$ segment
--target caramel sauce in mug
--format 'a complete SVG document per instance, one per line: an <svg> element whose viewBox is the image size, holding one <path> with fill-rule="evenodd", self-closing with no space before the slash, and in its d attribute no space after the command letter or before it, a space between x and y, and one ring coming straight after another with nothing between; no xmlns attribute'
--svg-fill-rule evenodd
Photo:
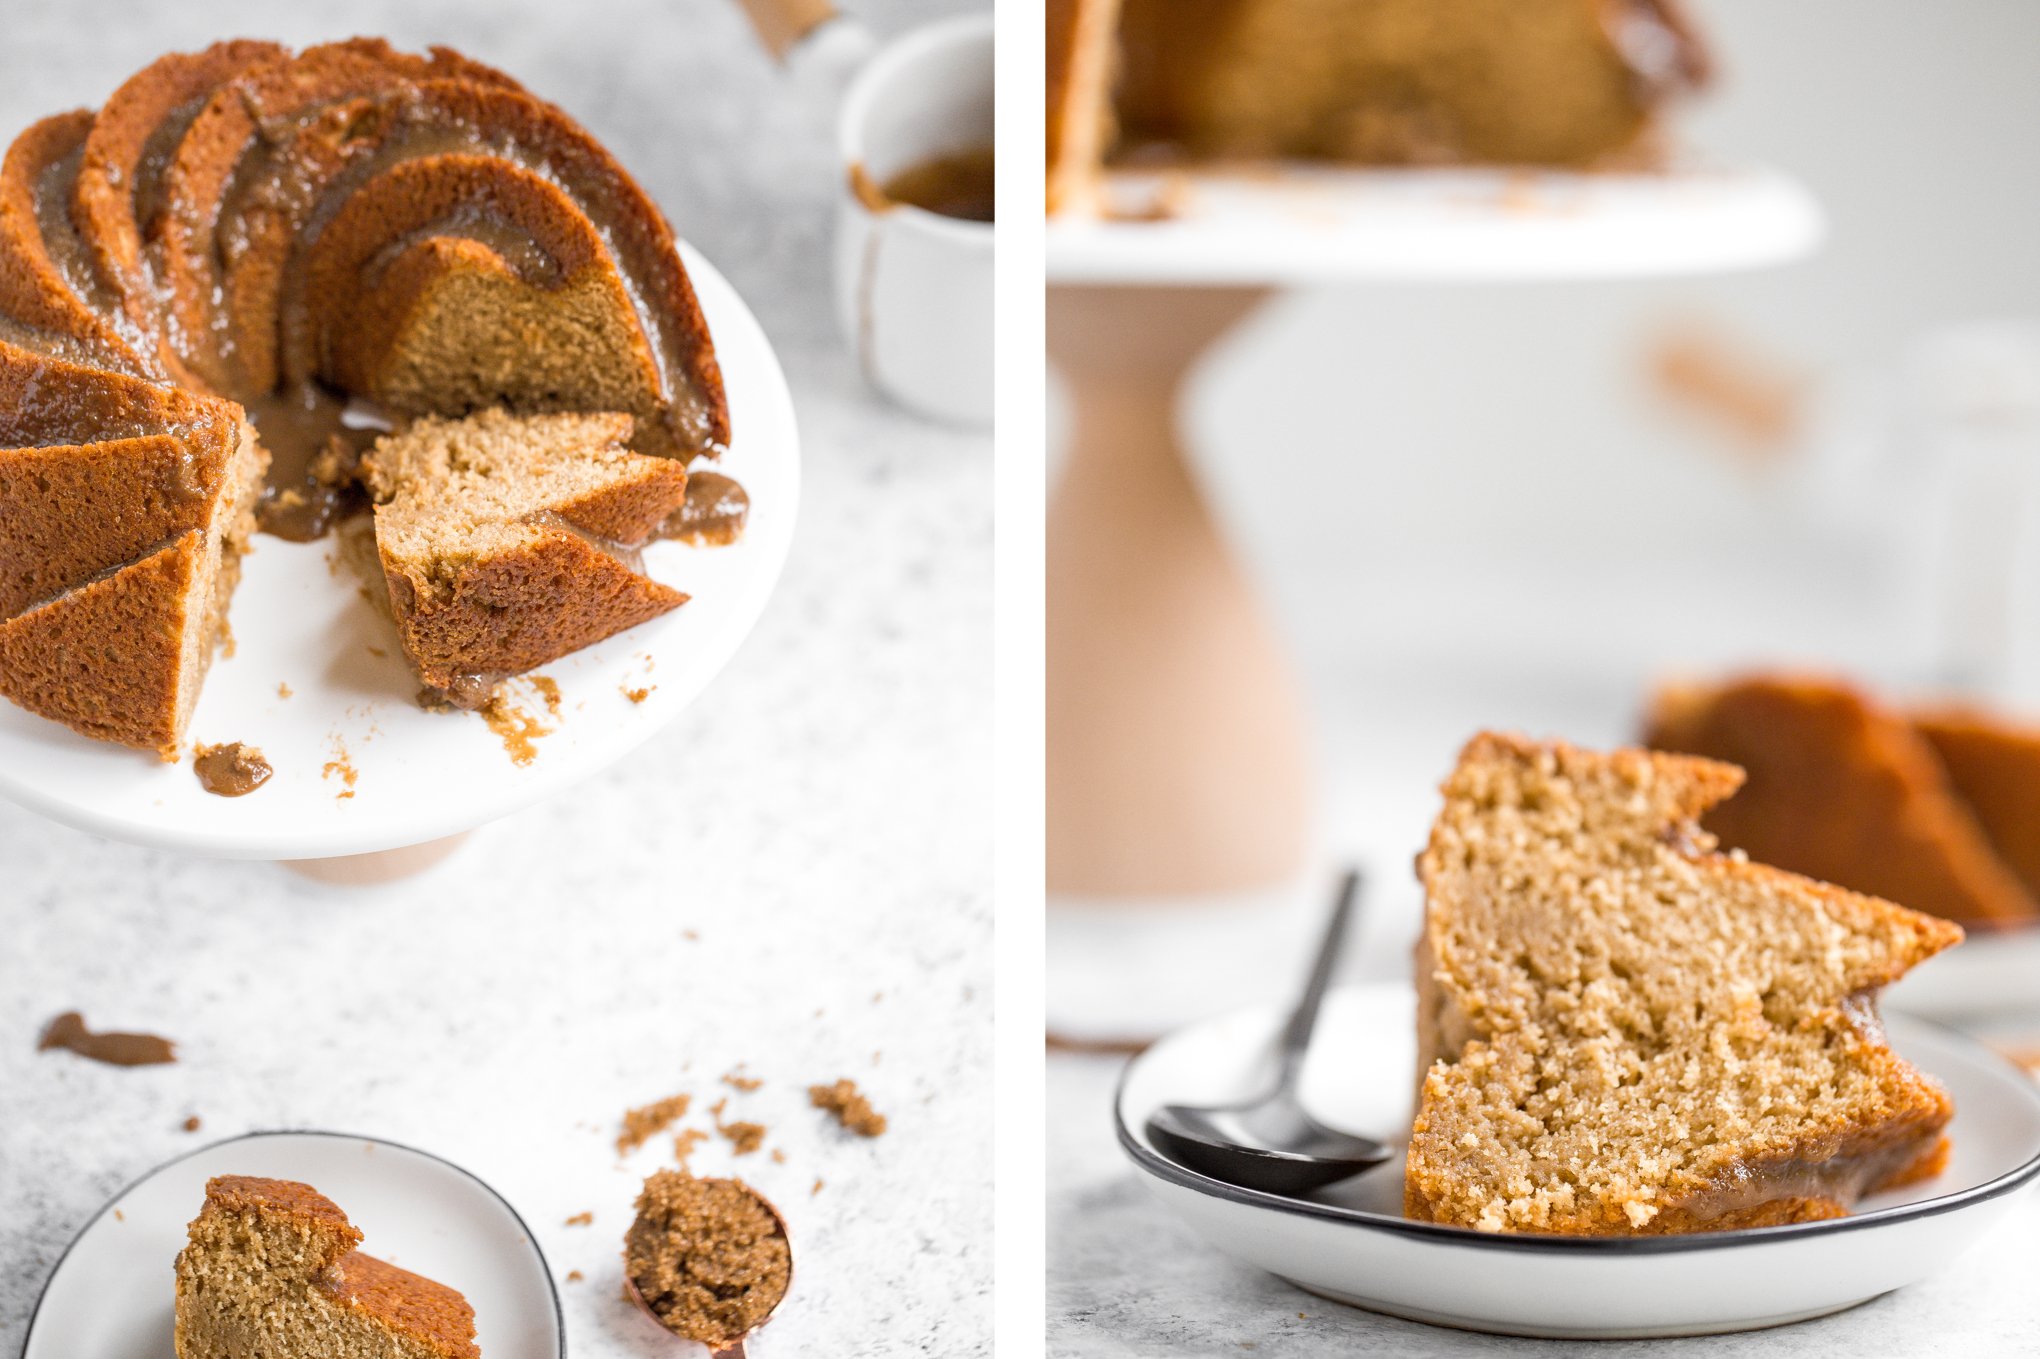
<svg viewBox="0 0 2040 1359"><path fill-rule="evenodd" d="M884 212L901 205L911 206L959 220L989 223L995 221L995 152L989 144L918 161L880 183L860 164L851 168L852 187L861 203L874 212Z"/></svg>

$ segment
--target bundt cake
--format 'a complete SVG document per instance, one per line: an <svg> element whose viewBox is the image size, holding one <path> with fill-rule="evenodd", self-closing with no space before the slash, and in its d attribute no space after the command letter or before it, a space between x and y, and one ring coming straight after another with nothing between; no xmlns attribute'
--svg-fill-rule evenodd
<svg viewBox="0 0 2040 1359"><path fill-rule="evenodd" d="M89 735L178 755L184 724L221 631L251 525L285 538L314 539L362 504L357 463L375 433L425 415L615 413L636 451L670 460L655 478L663 494L679 495L691 460L719 455L731 434L716 354L668 224L632 178L578 124L501 73L444 48L413 56L376 39L355 39L294 52L263 41L235 41L159 59L119 87L100 111L62 114L28 128L0 161L0 694ZM582 545L604 587L560 592L557 607L600 597L600 617L549 622L550 642L502 653L536 654L571 636L605 636L624 615L682 599ZM675 510L673 537L712 544L731 532L706 533ZM438 530L487 518L449 509ZM577 555L548 536L563 570Z"/></svg>
<svg viewBox="0 0 2040 1359"><path fill-rule="evenodd" d="M1715 761L1635 750L1603 754L1483 733L1463 750L1418 869L1428 901L1417 963L1421 1092L1406 1164L1405 1211L1411 1218L1489 1231L1619 1235L1715 1230L1843 1216L1860 1195L1939 1173L1952 1106L1944 1091L1887 1047L1874 1008L1875 991L1963 937L1954 924L1720 852L1696 818L1736 791L1741 771Z"/></svg>
<svg viewBox="0 0 2040 1359"><path fill-rule="evenodd" d="M1938 754L1956 794L1974 815L2003 863L2017 876L2031 898L2040 901L2040 728L2008 721L1973 705L1946 705L1927 708L1912 714L1913 723Z"/></svg>
<svg viewBox="0 0 2040 1359"><path fill-rule="evenodd" d="M187 1359L479 1359L473 1309L458 1291L359 1252L360 1233L337 1206L306 1184L229 1175L209 1180L204 1203L175 1262L175 1354Z"/></svg>
<svg viewBox="0 0 2040 1359"><path fill-rule="evenodd" d="M1748 784L1738 796L1709 812L1704 825L1724 844L1766 862L1967 924L2016 923L2040 919L2034 894L2001 857L1972 805L1960 794L1933 742L1902 713L1888 709L1847 684L1815 676L1768 674L1737 678L1718 684L1667 684L1654 695L1645 722L1645 745L1731 762L1747 771ZM1952 746L1960 739L1945 722ZM1999 819L2017 822L2009 808Z"/></svg>
<svg viewBox="0 0 2040 1359"><path fill-rule="evenodd" d="M633 555L685 501L688 477L678 463L627 451L633 421L627 414L516 416L493 410L460 420L420 418L403 433L381 439L364 459L363 473L373 498L377 549L405 653L425 687L455 705L484 695L502 677L523 672L667 612L688 597L641 574Z"/></svg>
<svg viewBox="0 0 2040 1359"><path fill-rule="evenodd" d="M1672 0L1050 0L1047 7L1049 211L1089 207L1104 161L1309 159L1368 164L1482 164L1587 167L1638 154L1662 105L1706 77L1705 52Z"/></svg>

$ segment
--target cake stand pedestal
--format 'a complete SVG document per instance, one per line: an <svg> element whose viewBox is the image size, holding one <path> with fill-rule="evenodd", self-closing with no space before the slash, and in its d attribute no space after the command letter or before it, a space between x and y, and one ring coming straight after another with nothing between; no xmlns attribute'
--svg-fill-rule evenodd
<svg viewBox="0 0 2040 1359"><path fill-rule="evenodd" d="M1640 175L1297 168L1292 171L1116 172L1107 177L1101 216L1049 224L1048 354L1071 396L1071 447L1048 513L1047 836L1050 1031L1076 1043L1139 1041L1230 1002L1224 988L1286 979L1311 910L1300 909L1314 830L1306 721L1293 672L1186 459L1176 411L1194 364L1276 288L1332 282L1575 280L1709 273L1781 263L1809 254L1823 235L1818 205L1794 182L1770 170L1692 166Z"/></svg>

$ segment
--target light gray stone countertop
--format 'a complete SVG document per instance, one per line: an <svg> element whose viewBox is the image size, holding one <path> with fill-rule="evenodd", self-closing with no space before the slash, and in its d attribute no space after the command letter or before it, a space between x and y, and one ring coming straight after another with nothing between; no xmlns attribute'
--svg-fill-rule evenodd
<svg viewBox="0 0 2040 1359"><path fill-rule="evenodd" d="M158 53L242 33L302 42L379 32L410 48L441 41L506 68L601 136L755 309L787 369L804 438L803 518L784 581L753 638L693 709L636 755L566 795L478 831L439 868L385 889L330 889L275 865L201 861L105 842L0 804L0 1354L17 1354L37 1293L64 1246L108 1197L155 1164L247 1129L312 1126L381 1136L446 1155L493 1183L533 1225L562 1285L572 1353L595 1358L669 1353L618 1300L620 1241L638 1178L672 1159L662 1137L619 1168L611 1143L622 1110L682 1090L766 1125L783 1163L712 1140L695 1155L697 1171L744 1174L787 1211L798 1254L796 1289L753 1353L964 1356L991 1352L990 439L907 418L864 389L829 320L827 235L835 166L824 131L790 101L730 2L707 0L235 3L135 6L111 0L12 0L0 42L0 139L46 113L93 103ZM160 1031L180 1041L177 1065L123 1071L33 1049L42 1022L75 1007L97 1026ZM807 1105L807 1085L855 1077L893 1124L879 1140L851 1138ZM858 6L882 32L974 5L969 0L866 0ZM765 1085L749 1095L717 1087L739 1062Z"/></svg>

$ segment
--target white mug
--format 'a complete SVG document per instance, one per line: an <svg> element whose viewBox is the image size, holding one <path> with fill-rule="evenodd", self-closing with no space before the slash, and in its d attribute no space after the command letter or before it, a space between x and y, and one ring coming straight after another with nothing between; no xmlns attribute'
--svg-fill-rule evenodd
<svg viewBox="0 0 2040 1359"><path fill-rule="evenodd" d="M993 140L994 32L991 14L952 19L915 30L881 48L854 79L837 115L842 166L836 245L836 296L839 321L865 376L877 389L916 412L959 423L990 425L993 414L993 224L943 216L911 205L870 202L856 184L882 184L904 170L934 158L989 146Z"/></svg>

